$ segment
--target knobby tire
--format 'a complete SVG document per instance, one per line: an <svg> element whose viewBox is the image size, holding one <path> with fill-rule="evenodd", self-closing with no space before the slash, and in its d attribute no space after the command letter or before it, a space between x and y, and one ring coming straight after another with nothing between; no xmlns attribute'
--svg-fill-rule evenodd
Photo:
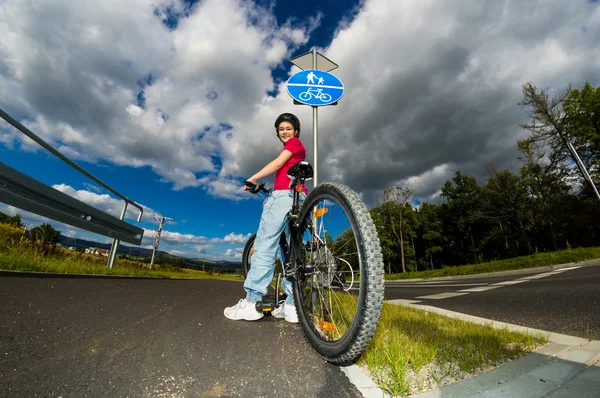
<svg viewBox="0 0 600 398"><path fill-rule="evenodd" d="M358 255L359 279L356 283L359 289L356 310L352 322L342 337L336 340L326 338L315 325L316 317L311 315L305 307L305 300L322 303L326 300L314 300L315 292L306 293L309 282L306 275L299 271L293 281L294 298L302 331L307 341L324 360L336 364L349 364L356 361L370 342L374 334L378 324L384 297L384 268L380 244L375 226L367 208L354 191L340 183L328 182L319 185L312 191L305 201L299 215L299 221L302 229L311 228L313 216L313 208L321 202L328 203L335 202L346 215L353 231L353 237ZM302 252L307 242L302 242L302 231L297 239L298 243L295 252ZM332 295L331 278L326 287L330 290L328 294ZM320 277L312 276L313 281ZM306 255L300 262L306 261Z"/></svg>

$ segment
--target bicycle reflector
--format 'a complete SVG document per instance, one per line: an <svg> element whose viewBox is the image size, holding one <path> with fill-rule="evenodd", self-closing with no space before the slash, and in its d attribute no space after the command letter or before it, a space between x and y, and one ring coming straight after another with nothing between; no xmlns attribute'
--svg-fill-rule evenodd
<svg viewBox="0 0 600 398"><path fill-rule="evenodd" d="M316 218L320 217L327 213L328 212L328 208L321 208L317 210L314 213L313 217Z"/></svg>
<svg viewBox="0 0 600 398"><path fill-rule="evenodd" d="M304 186L305 185L299 184L295 187L296 192L300 193L303 192Z"/></svg>
<svg viewBox="0 0 600 398"><path fill-rule="evenodd" d="M319 321L318 324L319 328L326 332L332 332L336 330L336 326L331 323L323 321Z"/></svg>

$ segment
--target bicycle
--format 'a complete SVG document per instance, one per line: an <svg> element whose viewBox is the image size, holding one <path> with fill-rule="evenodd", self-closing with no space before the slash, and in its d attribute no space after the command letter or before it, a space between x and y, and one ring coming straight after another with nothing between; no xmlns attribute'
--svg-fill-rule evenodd
<svg viewBox="0 0 600 398"><path fill-rule="evenodd" d="M304 101L308 101L309 100L313 97L320 100L324 102L328 102L332 99L331 95L322 92L322 89L312 88L310 88L306 90L308 91L302 92L299 96L299 98Z"/></svg>
<svg viewBox="0 0 600 398"><path fill-rule="evenodd" d="M301 207L299 200L305 181L313 177L313 168L308 162L299 162L288 170L293 192L293 205L288 215L289 237L284 232L280 238L280 268L277 273L275 296L264 296L263 301L256 304L257 310L269 313L279 305L282 278L290 278L301 329L306 340L324 360L336 364L346 364L355 362L370 342L378 324L384 296L384 269L379 239L373 222L365 205L351 189L339 183L327 182L319 184L307 197ZM243 251L242 262L245 278L250 269L255 235L248 240ZM257 186L246 181L251 193L271 193L261 184Z"/></svg>

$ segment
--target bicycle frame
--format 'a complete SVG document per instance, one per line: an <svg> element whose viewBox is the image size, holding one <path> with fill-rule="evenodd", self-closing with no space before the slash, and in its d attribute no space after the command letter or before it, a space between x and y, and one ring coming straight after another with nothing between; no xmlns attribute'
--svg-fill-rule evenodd
<svg viewBox="0 0 600 398"><path fill-rule="evenodd" d="M281 257L282 271L277 277L276 289L276 299L275 306L278 306L279 300L279 287L282 281L281 278L294 277L296 274L298 265L297 262L301 257L300 253L291 253L292 248L297 248L298 230L300 226L298 223L298 217L300 210L300 193L297 187L304 187L304 181L294 177L290 188L293 190L293 201L292 208L287 216L288 222L290 243L288 244L285 230L281 235L279 245ZM292 263L291 259L295 259L294 263Z"/></svg>

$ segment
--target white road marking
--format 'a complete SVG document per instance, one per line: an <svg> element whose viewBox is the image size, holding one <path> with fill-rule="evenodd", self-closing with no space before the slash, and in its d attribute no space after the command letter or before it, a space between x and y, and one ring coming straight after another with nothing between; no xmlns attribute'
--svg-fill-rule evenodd
<svg viewBox="0 0 600 398"><path fill-rule="evenodd" d="M448 284L448 281L440 281L416 282L412 285L403 285L411 282L404 280L402 284L388 284L389 287L395 286L410 287L449 287L472 286L477 286L471 288L459 290L456 292L441 293L432 295L422 296L415 297L418 299L442 299L460 296L476 292L481 292L498 288L526 282L531 280L543 278L549 276L558 274L563 272L580 268L579 266L575 267L563 268L548 272L534 275L514 280L500 282L489 285L486 283L464 283ZM392 301L403 304L413 304L421 301L397 299Z"/></svg>
<svg viewBox="0 0 600 398"><path fill-rule="evenodd" d="M514 280L510 281L506 281L493 284L493 286L499 286L512 285L527 282L527 280Z"/></svg>
<svg viewBox="0 0 600 398"><path fill-rule="evenodd" d="M442 299L459 296L466 295L469 293L440 293L438 294L431 295L425 296L421 296L415 298L422 299Z"/></svg>
<svg viewBox="0 0 600 398"><path fill-rule="evenodd" d="M419 284L419 287L452 287L471 286L476 286L487 285L487 283L456 283L454 284L447 284L443 285L441 284L435 285L431 285Z"/></svg>
<svg viewBox="0 0 600 398"><path fill-rule="evenodd" d="M480 292L495 289L503 286L482 286L480 287L471 288L469 289L459 290L459 292Z"/></svg>
<svg viewBox="0 0 600 398"><path fill-rule="evenodd" d="M525 281L529 280L538 279L553 275L553 274L549 272L547 273L539 274L522 278L518 279L521 280L525 280Z"/></svg>
<svg viewBox="0 0 600 398"><path fill-rule="evenodd" d="M386 280L386 286L392 287L413 288L427 288L448 287L452 287L475 286L480 286L489 284L485 282L479 283L460 283L458 282L454 283L446 281L442 282L435 282L435 284L432 282L419 282L411 284L407 283L391 283Z"/></svg>
<svg viewBox="0 0 600 398"><path fill-rule="evenodd" d="M418 282L414 284L423 285L429 285L446 286L442 284L448 284L448 283L452 284L452 282L444 281L436 281L432 282ZM486 284L488 283L465 283L455 282L460 286L477 285ZM447 285L447 286L451 286L452 285Z"/></svg>
<svg viewBox="0 0 600 398"><path fill-rule="evenodd" d="M418 300L414 300L400 299L394 299L392 300L385 300L388 302L394 304L399 304L406 305L419 303L422 301Z"/></svg>

